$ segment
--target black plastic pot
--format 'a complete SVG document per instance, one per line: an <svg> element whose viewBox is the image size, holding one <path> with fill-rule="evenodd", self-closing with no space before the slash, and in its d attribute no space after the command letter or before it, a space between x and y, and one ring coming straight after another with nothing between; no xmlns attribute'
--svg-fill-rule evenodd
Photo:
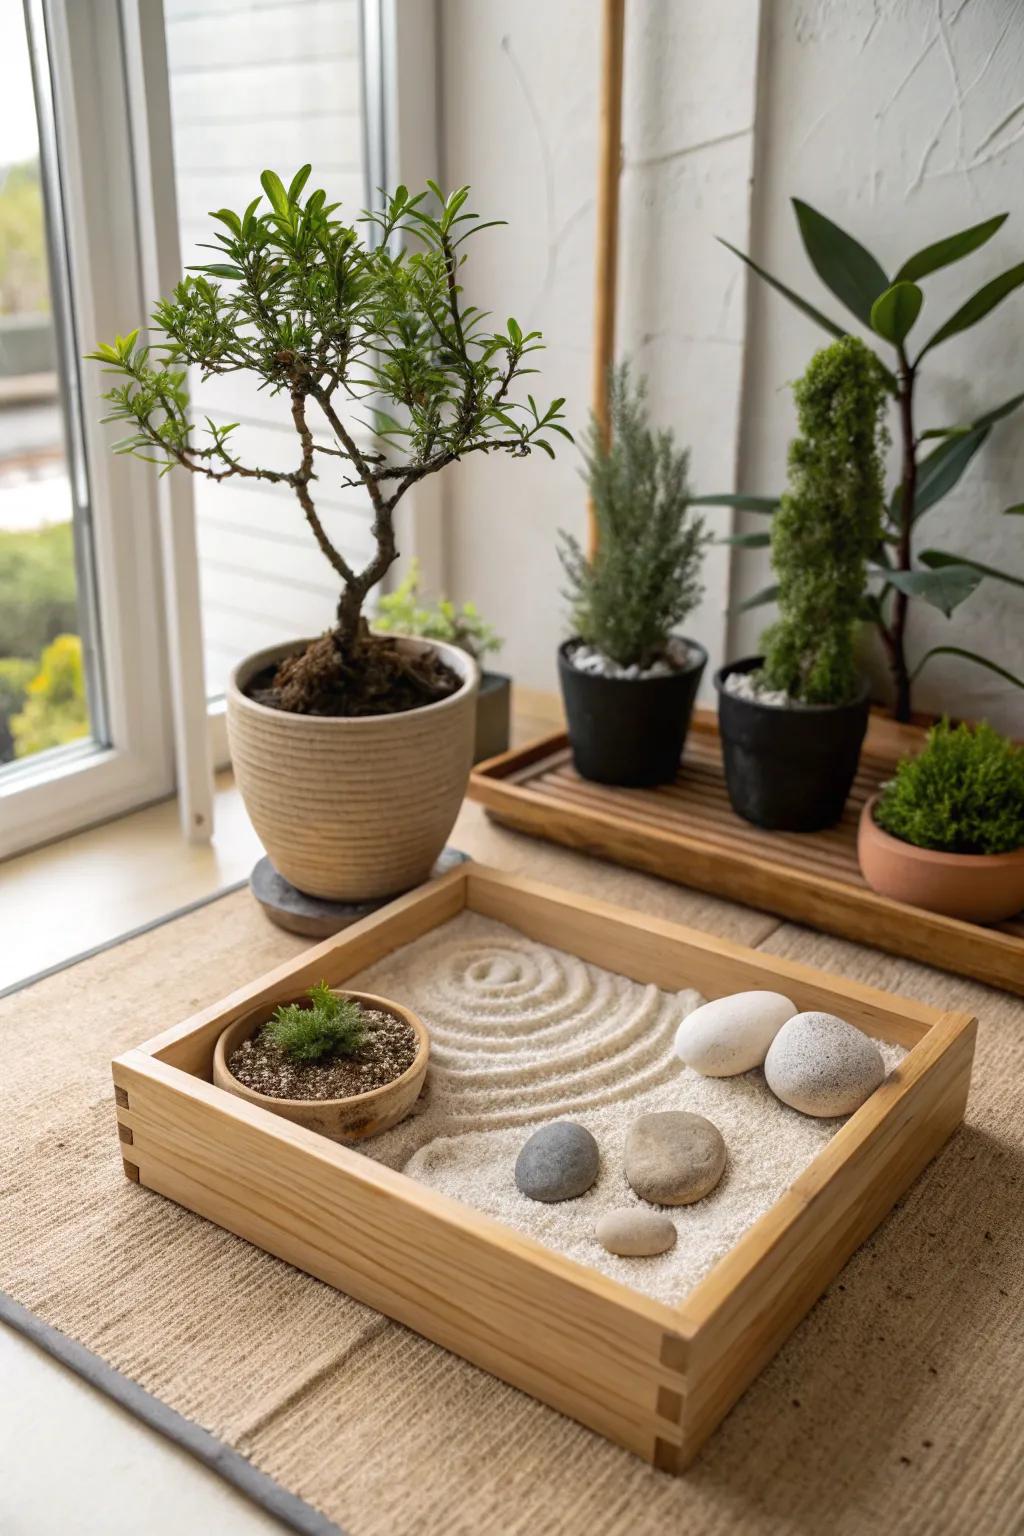
<svg viewBox="0 0 1024 1536"><path fill-rule="evenodd" d="M504 753L509 748L511 716L511 679L508 675L482 670L476 708L476 726L473 764Z"/></svg>
<svg viewBox="0 0 1024 1536"><path fill-rule="evenodd" d="M575 767L582 777L598 782L623 786L649 786L672 781L676 776L700 680L708 659L703 647L688 640L691 659L689 666L665 676L629 679L592 675L575 669L568 656L579 641L568 640L559 649L559 674Z"/></svg>
<svg viewBox="0 0 1024 1536"><path fill-rule="evenodd" d="M866 685L857 701L843 705L772 706L739 697L724 690L727 675L755 671L762 665L763 657L751 657L721 668L713 678L719 695L719 726L727 787L733 810L751 823L771 830L814 831L833 825L840 818L855 775L868 720L868 695Z"/></svg>

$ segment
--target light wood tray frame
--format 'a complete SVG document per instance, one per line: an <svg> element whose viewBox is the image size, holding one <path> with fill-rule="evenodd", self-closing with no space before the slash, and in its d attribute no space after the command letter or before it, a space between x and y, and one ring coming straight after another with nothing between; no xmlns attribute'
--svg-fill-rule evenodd
<svg viewBox="0 0 1024 1536"><path fill-rule="evenodd" d="M402 898L113 1062L120 1148L127 1175L386 1314L579 1421L666 1471L679 1472L843 1266L960 1123L967 1098L975 1035L973 1017L939 1010L700 932L468 863ZM873 1036L908 1047L907 1057L776 1202L677 1307L654 1301L395 1171L214 1086L209 1079L215 1038L241 1012L324 979L335 985L466 910L498 920L539 941L636 980L670 990L695 987L709 998L748 988L781 989L800 1006L837 1012Z"/></svg>
<svg viewBox="0 0 1024 1536"><path fill-rule="evenodd" d="M892 773L899 756L922 749L926 730L872 715L853 789L840 824L821 833L773 833L751 826L733 813L727 798L715 712L696 709L678 778L673 785L647 790L623 789L587 782L574 773L567 734L558 732L475 766L468 791L498 823L853 940L1024 995L1024 914L1010 923L986 927L889 900L870 889L860 874L856 848L860 807Z"/></svg>

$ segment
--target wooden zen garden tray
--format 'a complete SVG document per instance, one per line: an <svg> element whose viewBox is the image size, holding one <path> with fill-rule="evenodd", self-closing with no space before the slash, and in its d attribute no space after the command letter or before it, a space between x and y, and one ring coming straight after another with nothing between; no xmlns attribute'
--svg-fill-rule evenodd
<svg viewBox="0 0 1024 1536"><path fill-rule="evenodd" d="M587 782L575 772L566 734L554 734L477 766L471 777L469 794L502 824L850 939L1024 995L1024 913L1011 922L988 928L899 903L871 891L860 874L856 849L858 819L864 802L892 772L899 757L922 746L924 729L872 716L853 790L838 826L812 834L767 832L734 815L726 791L715 713L696 710L676 783L649 790L624 789Z"/></svg>
<svg viewBox="0 0 1024 1536"><path fill-rule="evenodd" d="M121 1153L127 1175L399 1321L668 1471L679 1472L819 1296L959 1124L966 1106L976 1025L969 1015L944 1012L686 928L467 863L400 899L112 1063ZM836 1011L869 1034L909 1049L895 1070L709 1274L674 1306L652 1300L407 1177L211 1084L213 1047L221 1030L242 1012L326 980L335 985L466 910L495 919L546 945L664 990L696 987L708 998L750 988L782 989L801 1008Z"/></svg>

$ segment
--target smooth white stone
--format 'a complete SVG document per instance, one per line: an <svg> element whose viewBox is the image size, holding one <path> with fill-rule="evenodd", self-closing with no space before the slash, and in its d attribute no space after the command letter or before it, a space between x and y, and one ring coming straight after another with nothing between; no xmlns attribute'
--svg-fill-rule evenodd
<svg viewBox="0 0 1024 1536"><path fill-rule="evenodd" d="M881 1053L873 1041L850 1023L825 1012L802 1012L784 1023L770 1046L765 1062L765 1076L769 1087L781 1101L803 1113L819 1117L833 1117L851 1114L878 1088L886 1074Z"/></svg>
<svg viewBox="0 0 1024 1536"><path fill-rule="evenodd" d="M679 1025L675 1039L675 1052L683 1062L705 1076L722 1077L740 1074L762 1065L774 1038L785 1023L797 1013L796 1005L782 994L765 990L750 990L720 997L698 1007Z"/></svg>

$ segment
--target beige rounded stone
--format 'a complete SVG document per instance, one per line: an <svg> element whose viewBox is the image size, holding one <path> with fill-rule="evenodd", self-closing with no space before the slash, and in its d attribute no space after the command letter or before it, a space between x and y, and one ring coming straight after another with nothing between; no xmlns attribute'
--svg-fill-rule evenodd
<svg viewBox="0 0 1024 1536"><path fill-rule="evenodd" d="M858 1029L837 1016L822 1012L803 1012L790 1019L776 1035L765 1060L765 1078L772 1092L784 1103L805 1114L818 1117L834 1117L851 1114L875 1091L885 1078L884 1061L875 1043Z"/></svg>
<svg viewBox="0 0 1024 1536"><path fill-rule="evenodd" d="M677 1233L674 1223L662 1214L636 1207L625 1207L606 1213L595 1225L595 1237L608 1252L625 1257L648 1257L666 1252L676 1244Z"/></svg>
<svg viewBox="0 0 1024 1536"><path fill-rule="evenodd" d="M772 1041L783 1024L797 1012L796 1005L783 994L766 990L749 990L716 998L697 1008L680 1023L675 1038L675 1052L684 1063L705 1076L724 1077L744 1073L762 1065Z"/></svg>
<svg viewBox="0 0 1024 1536"><path fill-rule="evenodd" d="M233 769L248 815L276 870L299 891L329 900L359 902L396 894L425 881L445 844L465 794L472 759L479 668L464 651L441 642L402 637L395 643L412 651L432 647L464 681L458 692L434 704L401 713L353 719L304 715L271 709L247 697L245 688L256 675L308 642L294 642L258 652L236 667L227 688L227 723Z"/></svg>
<svg viewBox="0 0 1024 1536"><path fill-rule="evenodd" d="M655 1204L680 1205L695 1202L710 1193L720 1181L726 1162L726 1146L719 1130L703 1116L685 1111L667 1111L642 1114L630 1128L625 1145L624 1168L626 1179L637 1195Z"/></svg>

